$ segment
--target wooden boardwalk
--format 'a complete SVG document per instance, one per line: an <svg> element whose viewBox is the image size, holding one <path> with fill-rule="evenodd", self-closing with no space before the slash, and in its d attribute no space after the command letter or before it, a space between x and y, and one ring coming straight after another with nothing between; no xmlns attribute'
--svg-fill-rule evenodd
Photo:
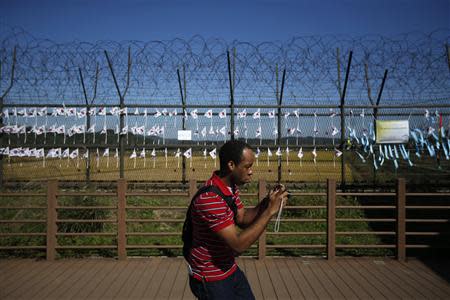
<svg viewBox="0 0 450 300"><path fill-rule="evenodd" d="M242 258L237 261L242 270L246 273L257 299L444 299L450 299L450 261L427 262L411 259L406 263L400 263L394 260L381 258L337 258L333 263L323 259L287 258L268 258L261 260ZM131 258L125 261L102 259L39 261L27 259L0 260L0 299L194 299L187 284L187 274L185 264L182 258Z"/></svg>

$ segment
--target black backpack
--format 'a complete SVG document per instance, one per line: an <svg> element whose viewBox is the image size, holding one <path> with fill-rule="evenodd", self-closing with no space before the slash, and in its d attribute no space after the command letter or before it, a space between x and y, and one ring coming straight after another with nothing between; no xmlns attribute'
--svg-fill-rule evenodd
<svg viewBox="0 0 450 300"><path fill-rule="evenodd" d="M187 211L185 221L183 225L182 235L183 247L183 255L186 260L188 260L189 253L192 246L193 234L193 227L191 215L192 211L193 201L200 195L207 192L212 192L220 196L227 204L234 213L234 220L236 223L237 211L237 207L234 200L232 196L225 196L219 188L213 185L207 185L209 186L204 186L199 189L196 193L191 200L191 202Z"/></svg>

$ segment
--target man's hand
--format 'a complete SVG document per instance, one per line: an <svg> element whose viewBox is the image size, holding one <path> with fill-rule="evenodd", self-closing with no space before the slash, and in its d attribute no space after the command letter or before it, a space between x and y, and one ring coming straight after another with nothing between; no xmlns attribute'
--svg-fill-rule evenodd
<svg viewBox="0 0 450 300"><path fill-rule="evenodd" d="M276 214L279 210L281 206L281 204L287 200L288 198L289 193L287 192L285 187L281 184L279 184L269 192L268 198L269 200L267 209L272 216Z"/></svg>

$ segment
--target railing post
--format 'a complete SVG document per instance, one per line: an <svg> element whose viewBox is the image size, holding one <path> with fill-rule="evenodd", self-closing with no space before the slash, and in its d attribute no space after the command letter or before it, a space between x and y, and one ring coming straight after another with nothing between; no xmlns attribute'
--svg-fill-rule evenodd
<svg viewBox="0 0 450 300"><path fill-rule="evenodd" d="M264 259L266 255L266 230L264 230L262 234L260 236L258 240L258 259ZM261 178L258 182L258 201L260 202L263 200L267 193L266 186L266 181L262 179Z"/></svg>
<svg viewBox="0 0 450 300"><path fill-rule="evenodd" d="M127 182L124 178L120 178L117 182L118 211L117 214L117 225L118 231L117 240L118 246L117 244L118 258L120 260L127 260L126 241L126 199Z"/></svg>
<svg viewBox="0 0 450 300"><path fill-rule="evenodd" d="M336 252L336 247L335 243L336 239L336 179L327 179L327 260L334 260Z"/></svg>
<svg viewBox="0 0 450 300"><path fill-rule="evenodd" d="M397 181L396 195L397 199L397 260L403 262L406 260L406 220L405 222L406 216L406 211L405 207L406 203L406 183L404 178L398 178Z"/></svg>
<svg viewBox="0 0 450 300"><path fill-rule="evenodd" d="M189 182L189 201L190 201L197 191L197 181L194 179L190 179Z"/></svg>
<svg viewBox="0 0 450 300"><path fill-rule="evenodd" d="M56 221L57 219L57 213L56 209L57 203L57 199L58 183L55 179L47 182L47 220L46 253L46 259L50 261L55 260L56 254L56 249L57 239L56 241L57 225Z"/></svg>

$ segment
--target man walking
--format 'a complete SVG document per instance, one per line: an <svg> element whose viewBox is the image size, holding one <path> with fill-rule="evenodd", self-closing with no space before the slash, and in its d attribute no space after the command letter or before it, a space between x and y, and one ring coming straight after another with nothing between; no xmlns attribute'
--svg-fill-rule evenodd
<svg viewBox="0 0 450 300"><path fill-rule="evenodd" d="M190 211L187 216L192 223L192 240L186 256L189 266L189 281L192 292L198 299L255 299L245 276L235 262L235 256L247 250L262 234L270 220L278 211L282 202L287 200L288 193L282 185L269 192L266 198L255 207L245 209L240 199L238 187L250 182L253 173L252 168L255 156L251 146L241 141L232 140L224 144L219 151L220 170L214 172L211 178L205 183L206 191L199 194L192 200ZM239 233L236 226L243 229Z"/></svg>

